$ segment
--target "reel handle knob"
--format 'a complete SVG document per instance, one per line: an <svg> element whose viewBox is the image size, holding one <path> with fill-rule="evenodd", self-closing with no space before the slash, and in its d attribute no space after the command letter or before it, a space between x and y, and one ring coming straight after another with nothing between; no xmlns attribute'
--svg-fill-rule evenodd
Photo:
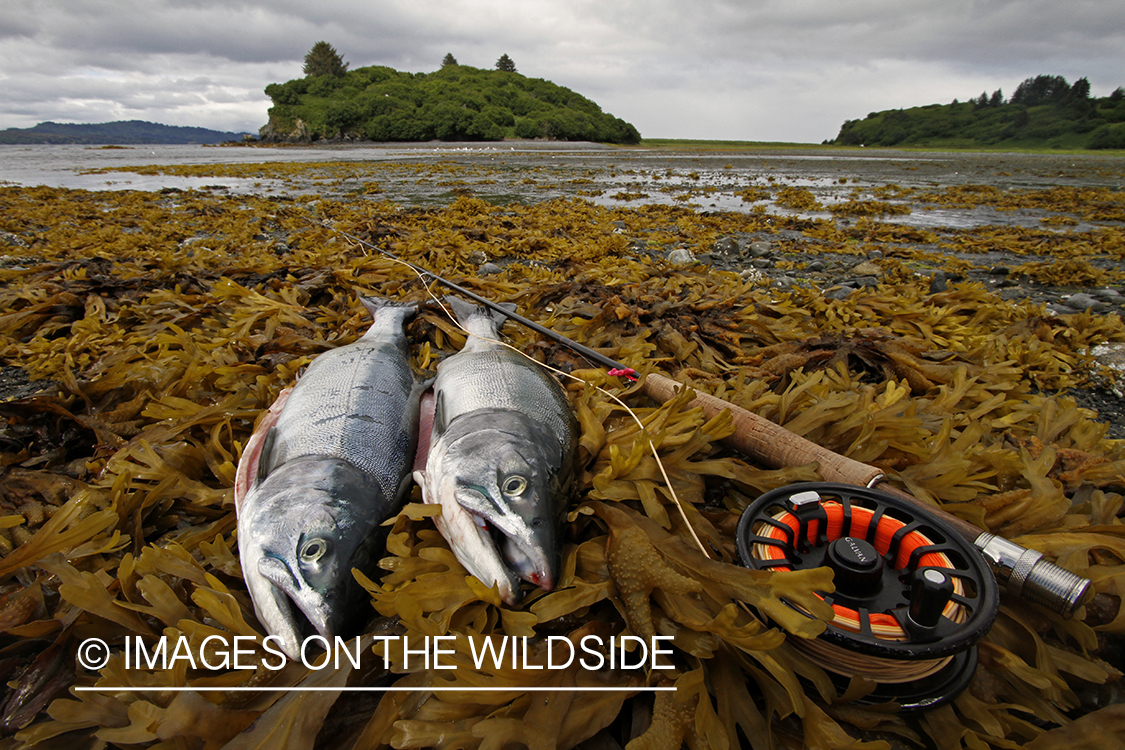
<svg viewBox="0 0 1125 750"><path fill-rule="evenodd" d="M915 572L911 586L910 604L908 610L908 626L913 625L927 634L935 629L940 621L946 606L954 592L954 584L950 577L936 568L926 568Z"/></svg>

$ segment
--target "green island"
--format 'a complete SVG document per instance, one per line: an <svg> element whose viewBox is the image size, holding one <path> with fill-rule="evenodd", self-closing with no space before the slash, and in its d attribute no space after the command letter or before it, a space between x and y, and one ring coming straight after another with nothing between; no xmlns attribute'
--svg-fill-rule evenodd
<svg viewBox="0 0 1125 750"><path fill-rule="evenodd" d="M1089 80L1080 77L1072 86L1061 76L1040 75L1023 81L1007 101L999 89L990 95L986 92L968 101L872 112L864 120L846 120L832 145L852 146L1026 149L1031 148L1066 149L1125 149L1125 88L1119 87L1106 97L1091 97Z"/></svg>
<svg viewBox="0 0 1125 750"><path fill-rule="evenodd" d="M101 145L144 144L217 144L241 139L245 134L213 130L199 127L173 126L138 120L130 120L94 124L42 122L30 128L8 128L0 131L0 144L58 144Z"/></svg>
<svg viewBox="0 0 1125 750"><path fill-rule="evenodd" d="M546 80L521 76L508 56L503 54L492 71L459 64L448 54L438 70L431 73L402 72L386 66L367 66L350 70L331 46L319 41L305 58L305 77L268 85L264 90L274 104L269 110L269 121L260 132L261 140L268 142L355 141L498 141L506 138L543 139L631 144L641 141L636 127L602 110L596 103L569 89Z"/></svg>

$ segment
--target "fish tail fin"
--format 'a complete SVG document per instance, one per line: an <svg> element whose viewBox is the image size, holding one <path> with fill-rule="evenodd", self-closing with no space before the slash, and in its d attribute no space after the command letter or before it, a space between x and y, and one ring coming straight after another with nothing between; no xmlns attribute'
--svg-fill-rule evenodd
<svg viewBox="0 0 1125 750"><path fill-rule="evenodd" d="M508 316L503 312L470 303L459 298L450 296L445 299L453 309L459 323L468 330L473 331L471 322L478 319L486 320L489 329L494 332L499 332ZM510 313L515 311L518 307L513 303L498 303L499 307Z"/></svg>
<svg viewBox="0 0 1125 750"><path fill-rule="evenodd" d="M418 304L414 302L395 302L377 297L357 294L359 299L367 310L372 314L373 323L385 323L394 327L400 327L414 317L418 310Z"/></svg>

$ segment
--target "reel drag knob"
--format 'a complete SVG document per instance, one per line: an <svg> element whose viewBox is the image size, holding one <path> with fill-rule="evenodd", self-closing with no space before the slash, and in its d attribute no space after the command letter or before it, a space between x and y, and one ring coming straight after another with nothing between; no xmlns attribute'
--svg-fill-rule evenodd
<svg viewBox="0 0 1125 750"><path fill-rule="evenodd" d="M881 587L883 572L883 560L874 546L862 539L848 536L837 539L830 543L827 552L827 563L834 570L837 590L851 597L868 597L877 593Z"/></svg>
<svg viewBox="0 0 1125 750"><path fill-rule="evenodd" d="M852 676L867 677L878 685L863 703L897 702L903 710L929 708L951 700L969 683L977 663L976 642L990 629L998 608L998 586L985 558L966 540L939 518L893 496L870 489L834 483L804 483L767 492L743 511L735 538L743 565L761 570L802 570L826 565L834 571L835 592L821 594L837 614L819 639L794 639L792 644L830 672L843 690Z"/></svg>

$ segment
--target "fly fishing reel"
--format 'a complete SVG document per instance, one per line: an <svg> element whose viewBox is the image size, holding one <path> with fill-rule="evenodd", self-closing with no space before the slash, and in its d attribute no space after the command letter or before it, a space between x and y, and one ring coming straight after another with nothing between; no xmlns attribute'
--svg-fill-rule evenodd
<svg viewBox="0 0 1125 750"><path fill-rule="evenodd" d="M804 483L781 488L762 495L743 512L737 530L737 546L743 565L760 570L788 571L828 566L834 571L835 593L821 595L835 609L835 617L819 639L794 639L794 645L836 676L843 687L851 676L867 677L878 684L864 703L896 702L905 710L929 708L953 699L971 680L977 661L976 642L990 629L998 607L997 583L982 554L943 521L890 495L860 487L830 483Z"/></svg>

